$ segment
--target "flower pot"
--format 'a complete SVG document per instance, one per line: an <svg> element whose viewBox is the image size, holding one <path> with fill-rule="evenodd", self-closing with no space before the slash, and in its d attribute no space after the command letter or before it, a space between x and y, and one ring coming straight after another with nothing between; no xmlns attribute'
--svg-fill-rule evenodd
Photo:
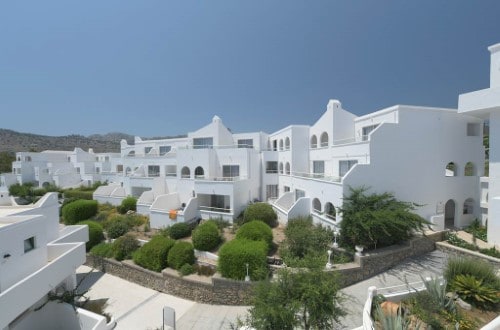
<svg viewBox="0 0 500 330"><path fill-rule="evenodd" d="M354 253L358 256L362 256L362 253L364 249L364 247L359 245L356 245L355 248L355 250L358 252Z"/></svg>

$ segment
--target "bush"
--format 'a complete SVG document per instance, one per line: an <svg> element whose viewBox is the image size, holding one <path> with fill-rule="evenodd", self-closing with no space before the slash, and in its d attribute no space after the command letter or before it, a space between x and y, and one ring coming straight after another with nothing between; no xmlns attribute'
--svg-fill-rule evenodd
<svg viewBox="0 0 500 330"><path fill-rule="evenodd" d="M116 239L113 243L112 248L113 256L116 260L120 261L126 259L131 259L133 252L137 250L140 247L139 242L132 234L127 234Z"/></svg>
<svg viewBox="0 0 500 330"><path fill-rule="evenodd" d="M118 212L122 214L126 214L129 211L136 211L137 198L130 196L122 200L121 205L117 207Z"/></svg>
<svg viewBox="0 0 500 330"><path fill-rule="evenodd" d="M265 223L261 221L257 220L255 221L251 221L244 224L240 227L236 233L236 239L243 239L241 238L257 241L264 241L268 247L268 251L272 250L273 242L273 236L271 228Z"/></svg>
<svg viewBox="0 0 500 330"><path fill-rule="evenodd" d="M101 225L95 221L87 220L88 221L83 221L76 224L81 225L86 225L88 226L89 234L89 240L86 244L86 250L89 251L96 245L103 241L104 239L103 229Z"/></svg>
<svg viewBox="0 0 500 330"><path fill-rule="evenodd" d="M64 221L65 225L71 225L76 223L80 221L89 219L97 214L98 204L97 206L97 201L85 200L77 200L65 205L62 209L62 214Z"/></svg>
<svg viewBox="0 0 500 330"><path fill-rule="evenodd" d="M181 276L186 276L191 274L195 272L195 268L190 264L185 264L180 268L179 272Z"/></svg>
<svg viewBox="0 0 500 330"><path fill-rule="evenodd" d="M147 243L137 250L135 252L133 255L133 261L138 265L150 270L154 271L159 272L167 266L167 261L169 250L174 246L175 240L159 235L156 235Z"/></svg>
<svg viewBox="0 0 500 330"><path fill-rule="evenodd" d="M179 269L185 264L189 264L191 265L195 263L194 248L191 243L182 241L178 241L170 250L168 256L168 265L175 269Z"/></svg>
<svg viewBox="0 0 500 330"><path fill-rule="evenodd" d="M18 183L16 183L8 187L9 194L12 196L21 197L30 196L32 193L33 184L31 183L23 183L22 185Z"/></svg>
<svg viewBox="0 0 500 330"><path fill-rule="evenodd" d="M113 244L104 242L102 242L98 244L91 248L90 253L91 255L99 257L108 258L112 258L113 256Z"/></svg>
<svg viewBox="0 0 500 330"><path fill-rule="evenodd" d="M459 274L455 277L454 281L451 286L456 293L464 300L474 305L483 309L488 309L493 307L500 302L500 296L498 296L498 290L488 285L483 284L484 281L475 277L476 276Z"/></svg>
<svg viewBox="0 0 500 330"><path fill-rule="evenodd" d="M169 233L170 237L174 239L178 239L190 236L192 228L189 224L182 222L181 223L177 223L171 226L170 227Z"/></svg>
<svg viewBox="0 0 500 330"><path fill-rule="evenodd" d="M93 192L91 191L86 191L76 190L70 189L72 190L65 190L64 193L64 198L72 198L88 200L92 200L93 198Z"/></svg>
<svg viewBox="0 0 500 330"><path fill-rule="evenodd" d="M124 235L129 231L129 226L123 221L118 221L111 223L107 229L107 231L108 237L114 239Z"/></svg>
<svg viewBox="0 0 500 330"><path fill-rule="evenodd" d="M261 203L257 203L251 204L245 209L243 216L243 222L245 223L254 220L261 220L267 224L271 227L277 227L277 216L273 209L271 205L267 203L259 202Z"/></svg>
<svg viewBox="0 0 500 330"><path fill-rule="evenodd" d="M244 239L236 239L223 244L219 251L218 270L223 277L239 280L243 280L246 275L246 264L248 264L248 269L251 280L260 280L267 277L267 246L265 242L261 241L255 241Z"/></svg>
<svg viewBox="0 0 500 330"><path fill-rule="evenodd" d="M223 231L223 229L230 226L231 225L228 221L224 220L221 218L211 218L205 222L210 222L216 224L220 231Z"/></svg>
<svg viewBox="0 0 500 330"><path fill-rule="evenodd" d="M483 285L492 287L500 291L500 279L496 275L493 266L486 262L478 259L468 258L462 258L449 258L443 275L449 285L453 283L458 275L469 275L479 280L482 280Z"/></svg>
<svg viewBox="0 0 500 330"><path fill-rule="evenodd" d="M209 266L203 265L198 265L200 264L196 265L195 264L196 271L198 275L205 276L211 276L216 273L215 269Z"/></svg>
<svg viewBox="0 0 500 330"><path fill-rule="evenodd" d="M222 240L221 235L217 227L214 223L209 222L205 222L197 227L192 234L192 241L195 249L203 251L209 251L214 249L220 244Z"/></svg>

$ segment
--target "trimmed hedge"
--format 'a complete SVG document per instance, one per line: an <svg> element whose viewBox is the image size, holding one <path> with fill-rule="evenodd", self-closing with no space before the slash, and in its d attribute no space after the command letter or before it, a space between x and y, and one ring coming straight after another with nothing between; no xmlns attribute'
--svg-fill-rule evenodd
<svg viewBox="0 0 500 330"><path fill-rule="evenodd" d="M71 190L68 190L64 191L64 198L72 198L88 200L92 200L93 198L93 192L91 191Z"/></svg>
<svg viewBox="0 0 500 330"><path fill-rule="evenodd" d="M128 224L123 221L116 221L114 222L113 222L108 226L107 231L108 237L114 239L124 235L129 231L129 227Z"/></svg>
<svg viewBox="0 0 500 330"><path fill-rule="evenodd" d="M178 241L170 250L168 256L168 265L173 268L179 270L183 265L187 264L191 265L195 263L194 248L191 243L183 241Z"/></svg>
<svg viewBox="0 0 500 330"><path fill-rule="evenodd" d="M137 200L135 197L129 196L122 200L121 205L117 207L118 212L122 214L124 214L128 212L129 211L134 211L135 213L136 209Z"/></svg>
<svg viewBox="0 0 500 330"><path fill-rule="evenodd" d="M110 258L113 257L113 244L111 243L102 242L98 244L91 248L90 253L90 254L94 256L106 258Z"/></svg>
<svg viewBox="0 0 500 330"><path fill-rule="evenodd" d="M246 264L248 263L248 267L250 278L253 280L261 280L267 277L268 272L267 267L267 244L263 241L255 241L244 239L235 239L224 244L219 250L218 269L222 276L228 278L238 280L244 280L246 273Z"/></svg>
<svg viewBox="0 0 500 330"><path fill-rule="evenodd" d="M221 235L217 226L217 225L212 222L206 222L201 224L193 231L192 236L192 241L195 249L203 251L210 251L214 249L221 243L222 239Z"/></svg>
<svg viewBox="0 0 500 330"><path fill-rule="evenodd" d="M182 222L173 225L169 227L169 233L170 237L174 239L178 239L190 236L192 230L191 226L186 223Z"/></svg>
<svg viewBox="0 0 500 330"><path fill-rule="evenodd" d="M272 248L273 242L273 236L271 227L265 223L256 219L255 221L251 221L244 224L240 227L236 233L236 239L242 239L242 238L251 240L256 241L265 241L268 247L268 252Z"/></svg>
<svg viewBox="0 0 500 330"><path fill-rule="evenodd" d="M89 234L89 240L86 244L86 250L89 251L95 246L103 241L104 239L103 229L101 225L97 222L89 220L85 221L82 221L76 224L81 225L86 225L88 226Z"/></svg>
<svg viewBox="0 0 500 330"><path fill-rule="evenodd" d="M271 205L267 203L259 202L261 203L250 204L245 210L243 214L243 223L249 222L253 220L261 220L267 224L271 227L276 227L278 223L277 222L277 216L273 209Z"/></svg>
<svg viewBox="0 0 500 330"><path fill-rule="evenodd" d="M136 251L133 255L133 261L138 265L147 269L158 272L167 267L168 257L168 253L175 243L175 240L165 237L161 235L153 236L151 240Z"/></svg>
<svg viewBox="0 0 500 330"><path fill-rule="evenodd" d="M131 259L133 252L137 250L140 247L139 242L132 234L127 234L118 238L113 242L112 247L113 256L116 260L120 261L126 259Z"/></svg>
<svg viewBox="0 0 500 330"><path fill-rule="evenodd" d="M62 214L64 221L65 225L72 225L80 221L89 219L97 214L98 206L97 201L89 200L77 200L63 206L62 210Z"/></svg>

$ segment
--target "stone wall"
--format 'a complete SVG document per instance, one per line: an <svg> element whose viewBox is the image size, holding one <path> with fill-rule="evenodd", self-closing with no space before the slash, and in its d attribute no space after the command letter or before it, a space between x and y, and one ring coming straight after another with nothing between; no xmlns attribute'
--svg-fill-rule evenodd
<svg viewBox="0 0 500 330"><path fill-rule="evenodd" d="M450 244L446 242L437 242L436 245L437 249L451 256L463 257L474 258L478 258L483 260L489 263L498 271L500 271L500 259L485 255L478 252L458 247Z"/></svg>

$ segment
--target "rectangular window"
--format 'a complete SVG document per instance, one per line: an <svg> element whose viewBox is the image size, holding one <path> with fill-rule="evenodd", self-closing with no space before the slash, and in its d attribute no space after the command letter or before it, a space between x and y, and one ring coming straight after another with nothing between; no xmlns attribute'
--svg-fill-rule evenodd
<svg viewBox="0 0 500 330"><path fill-rule="evenodd" d="M117 165L116 168L116 172L119 173L123 173L123 165Z"/></svg>
<svg viewBox="0 0 500 330"><path fill-rule="evenodd" d="M313 169L314 177L324 177L324 161L313 161Z"/></svg>
<svg viewBox="0 0 500 330"><path fill-rule="evenodd" d="M278 173L278 162L276 161L270 161L266 162L266 173Z"/></svg>
<svg viewBox="0 0 500 330"><path fill-rule="evenodd" d="M162 156L169 152L170 152L171 148L171 146L160 146L159 148L159 152L160 156Z"/></svg>
<svg viewBox="0 0 500 330"><path fill-rule="evenodd" d="M76 170L77 174L80 174L80 170L81 171L79 166L78 168L77 166Z"/></svg>
<svg viewBox="0 0 500 330"><path fill-rule="evenodd" d="M152 147L145 147L144 150L145 154L148 154L152 149Z"/></svg>
<svg viewBox="0 0 500 330"><path fill-rule="evenodd" d="M295 200L298 200L300 198L305 197L305 191L297 189L295 191Z"/></svg>
<svg viewBox="0 0 500 330"><path fill-rule="evenodd" d="M196 149L209 149L213 148L213 138L211 137L207 137L203 138L193 138L193 148Z"/></svg>
<svg viewBox="0 0 500 330"><path fill-rule="evenodd" d="M100 168L98 167L96 167L96 172L97 174L100 173Z"/></svg>
<svg viewBox="0 0 500 330"><path fill-rule="evenodd" d="M356 160L342 160L344 161L339 161L339 177L343 177L354 165L358 163L358 161Z"/></svg>
<svg viewBox="0 0 500 330"><path fill-rule="evenodd" d="M35 238L34 236L24 240L24 253L26 253L30 251L35 249Z"/></svg>
<svg viewBox="0 0 500 330"><path fill-rule="evenodd" d="M105 156L105 162L109 162L109 156Z"/></svg>
<svg viewBox="0 0 500 330"><path fill-rule="evenodd" d="M177 166L175 165L167 165L165 170L166 174L165 175L169 177L176 177L177 175Z"/></svg>
<svg viewBox="0 0 500 330"><path fill-rule="evenodd" d="M239 165L224 165L222 166L223 172L223 177L226 178L232 178L239 177Z"/></svg>
<svg viewBox="0 0 500 330"><path fill-rule="evenodd" d="M467 123L467 136L479 136L480 134L480 124L478 123Z"/></svg>
<svg viewBox="0 0 500 330"><path fill-rule="evenodd" d="M380 125L378 124L373 125L367 126L362 128L362 137L363 141L367 141L368 139L368 135Z"/></svg>
<svg viewBox="0 0 500 330"><path fill-rule="evenodd" d="M278 185L266 185L266 199L274 199L278 198Z"/></svg>
<svg viewBox="0 0 500 330"><path fill-rule="evenodd" d="M160 175L160 166L156 165L149 165L148 168L148 176L151 177L159 177Z"/></svg>
<svg viewBox="0 0 500 330"><path fill-rule="evenodd" d="M284 186L284 192L290 192L290 187L288 186Z"/></svg>
<svg viewBox="0 0 500 330"><path fill-rule="evenodd" d="M239 148L253 148L253 139L240 139L237 141L238 147Z"/></svg>

